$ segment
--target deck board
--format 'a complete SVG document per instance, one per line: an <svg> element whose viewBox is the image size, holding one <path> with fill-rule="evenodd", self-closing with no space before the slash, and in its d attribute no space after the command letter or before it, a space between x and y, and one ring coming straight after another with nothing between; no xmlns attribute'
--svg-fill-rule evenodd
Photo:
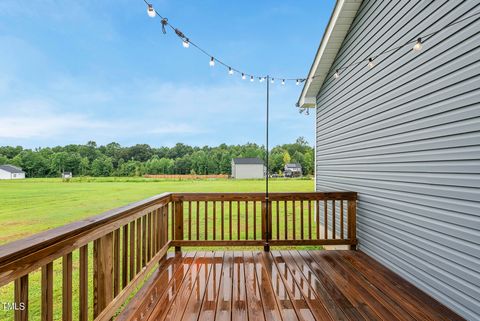
<svg viewBox="0 0 480 321"><path fill-rule="evenodd" d="M291 251L256 252L246 251L225 252L221 251L170 253L161 261L158 269L119 316L119 320L223 320L285 320L399 320L403 321L418 320L464 320L435 300L376 261L359 251Z"/></svg>

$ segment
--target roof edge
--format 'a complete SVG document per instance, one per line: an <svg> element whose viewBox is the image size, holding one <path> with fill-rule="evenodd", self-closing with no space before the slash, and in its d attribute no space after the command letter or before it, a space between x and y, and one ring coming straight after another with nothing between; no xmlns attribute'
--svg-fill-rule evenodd
<svg viewBox="0 0 480 321"><path fill-rule="evenodd" d="M337 0L336 4L329 21L326 27L321 41L305 82L296 106L302 108L316 108L316 97L318 90L313 95L310 90L313 83L314 84L321 87L336 57L332 58L332 51L334 51L336 56L344 40L360 6L363 0ZM329 60L326 59L325 54L329 49ZM320 67L320 63L325 60L325 64ZM338 24L341 20L341 26Z"/></svg>

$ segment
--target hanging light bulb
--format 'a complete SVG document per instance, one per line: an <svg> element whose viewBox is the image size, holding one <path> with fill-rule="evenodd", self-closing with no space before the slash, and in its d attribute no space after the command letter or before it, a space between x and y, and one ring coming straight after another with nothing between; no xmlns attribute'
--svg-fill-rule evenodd
<svg viewBox="0 0 480 321"><path fill-rule="evenodd" d="M309 115L309 109L306 109L306 110L305 114L308 115Z"/></svg>
<svg viewBox="0 0 480 321"><path fill-rule="evenodd" d="M250 82L254 82L254 78L252 75L250 78Z"/></svg>
<svg viewBox="0 0 480 321"><path fill-rule="evenodd" d="M298 86L300 83L299 79L296 80L296 85Z"/></svg>
<svg viewBox="0 0 480 321"><path fill-rule="evenodd" d="M283 85L285 85L285 79L283 79L281 83Z"/></svg>
<svg viewBox="0 0 480 321"><path fill-rule="evenodd" d="M335 80L336 79L339 78L340 74L339 76L339 70L337 69L334 75Z"/></svg>
<svg viewBox="0 0 480 321"><path fill-rule="evenodd" d="M148 16L152 18L154 18L156 15L156 13L153 7L153 5L149 4L148 3L147 12Z"/></svg>
<svg viewBox="0 0 480 321"><path fill-rule="evenodd" d="M272 84L274 84L274 78L272 78L271 81Z"/></svg>
<svg viewBox="0 0 480 321"><path fill-rule="evenodd" d="M242 80L245 80L246 78L245 74L243 72L242 74Z"/></svg>
<svg viewBox="0 0 480 321"><path fill-rule="evenodd" d="M414 46L413 45L413 50L416 51L420 51L422 49L423 45L421 38L418 38Z"/></svg>
<svg viewBox="0 0 480 321"><path fill-rule="evenodd" d="M370 69L374 67L375 65L373 61L373 58L369 58L368 66Z"/></svg>
<svg viewBox="0 0 480 321"><path fill-rule="evenodd" d="M233 73L234 73L232 68L230 66L229 68L229 72L228 70L229 75L233 75Z"/></svg>
<svg viewBox="0 0 480 321"><path fill-rule="evenodd" d="M211 57L209 64L212 68L215 64L215 60L214 57Z"/></svg>
<svg viewBox="0 0 480 321"><path fill-rule="evenodd" d="M189 40L190 39L186 38L184 39L182 44L184 48L189 48L190 45Z"/></svg>
<svg viewBox="0 0 480 321"><path fill-rule="evenodd" d="M263 77L259 77L259 82L263 82L264 80L264 78Z"/></svg>

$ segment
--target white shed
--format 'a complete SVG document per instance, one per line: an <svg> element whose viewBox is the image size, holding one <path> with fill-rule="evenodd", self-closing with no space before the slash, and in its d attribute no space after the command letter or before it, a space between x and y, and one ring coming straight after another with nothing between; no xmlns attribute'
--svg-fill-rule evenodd
<svg viewBox="0 0 480 321"><path fill-rule="evenodd" d="M0 179L25 179L25 172L20 168L13 165L0 165Z"/></svg>
<svg viewBox="0 0 480 321"><path fill-rule="evenodd" d="M264 163L261 159L257 158L233 158L232 161L232 177L238 179L246 179L265 178L265 168Z"/></svg>

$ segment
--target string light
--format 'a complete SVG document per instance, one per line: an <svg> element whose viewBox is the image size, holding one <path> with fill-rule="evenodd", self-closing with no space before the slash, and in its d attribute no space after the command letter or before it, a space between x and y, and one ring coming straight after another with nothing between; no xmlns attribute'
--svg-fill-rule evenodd
<svg viewBox="0 0 480 321"><path fill-rule="evenodd" d="M213 67L216 61L217 62L227 68L230 75L232 75L234 70L239 72L241 72L228 65L221 60L215 59L212 55L195 43L191 42L181 31L172 26L166 17L161 16L147 0L143 0L147 7L147 12L148 16L154 18L157 16L161 18L161 23L162 31L165 35L167 27L173 30L183 41L182 43L185 48L189 48L190 44L204 54L211 57L209 64ZM407 46L411 46L413 41L416 41L412 48L414 52L422 51L424 41L435 35L446 28L467 20L475 16L480 15L480 12L476 12L466 17L458 17L446 25L444 27L417 38L416 40L411 40L396 47L390 47L375 55L375 56L368 59L368 67L372 69L375 65L374 59L380 56L390 52L396 51ZM348 68L352 66L355 66L366 63L364 58L346 65L339 66L333 76L336 79L340 77L340 71ZM319 77L315 75L307 78L284 78L281 82L283 86L286 81L295 81L297 85L307 80L312 80ZM246 73L250 77L250 81L253 82L256 76ZM265 81L266 77L257 77L261 82ZM245 73L242 71L242 79L246 79ZM271 77L271 82L274 83L274 77Z"/></svg>
<svg viewBox="0 0 480 321"><path fill-rule="evenodd" d="M271 78L271 83L274 84L274 78Z"/></svg>
<svg viewBox="0 0 480 321"><path fill-rule="evenodd" d="M368 66L370 69L374 67L375 63L374 65L373 58L369 58Z"/></svg>
<svg viewBox="0 0 480 321"><path fill-rule="evenodd" d="M417 52L421 50L423 46L423 44L421 38L419 37L416 42L412 49L415 51L417 51Z"/></svg>
<svg viewBox="0 0 480 321"><path fill-rule="evenodd" d="M148 3L147 9L147 13L149 17L154 18L156 15L156 13L153 7L153 5L149 4Z"/></svg>

